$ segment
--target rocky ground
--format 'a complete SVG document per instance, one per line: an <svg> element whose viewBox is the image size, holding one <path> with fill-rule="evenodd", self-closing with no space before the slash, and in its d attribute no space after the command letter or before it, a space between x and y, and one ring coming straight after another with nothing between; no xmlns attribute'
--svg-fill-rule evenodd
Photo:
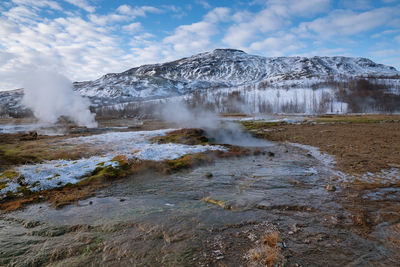
<svg viewBox="0 0 400 267"><path fill-rule="evenodd" d="M151 265L176 266L400 266L400 204L399 145L400 116L331 116L319 118L311 118L301 123L293 124L279 122L249 121L243 123L248 130L257 136L277 142L263 147L230 151L200 165L193 164L192 159L166 163L169 170L178 164L179 168L171 172L158 171L155 165L146 165L154 171L131 173L122 179L101 179L91 185L60 189L41 194L42 198L15 206L24 208L16 211L0 211L0 265L13 266L86 266L90 265L115 266L135 266ZM204 143L203 130L195 129L171 132L168 136L154 138L154 142ZM65 137L36 137L31 135L13 134L0 140L0 148L9 148L35 142L42 144ZM166 125L153 121L121 130L166 128ZM104 127L117 127L127 122L103 121ZM34 156L52 157L57 155L39 150ZM94 133L73 129L72 135L89 135ZM10 159L0 154L5 169ZM325 153L334 155L335 164L330 159ZM14 155L24 155L17 148ZM292 142L307 146L292 146ZM308 146L318 147L322 154L313 148Z"/></svg>

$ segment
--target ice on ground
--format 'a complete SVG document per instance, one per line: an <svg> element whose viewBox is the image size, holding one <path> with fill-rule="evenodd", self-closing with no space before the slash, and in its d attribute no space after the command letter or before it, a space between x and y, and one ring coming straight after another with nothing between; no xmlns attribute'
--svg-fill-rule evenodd
<svg viewBox="0 0 400 267"><path fill-rule="evenodd" d="M322 153L319 149L319 148L313 146L305 145L297 143L289 143L289 145L303 149L309 152L312 156L318 160L326 167L332 172L332 174L343 179L346 179L347 175L344 173L335 169L334 168L334 167L336 163L334 156L331 155L326 153ZM312 169L309 171L313 171Z"/></svg>
<svg viewBox="0 0 400 267"><path fill-rule="evenodd" d="M381 170L380 172L374 173L369 172L365 173L360 176L350 175L346 176L342 181L346 183L354 183L357 181L361 181L367 184L378 184L385 185L389 186L390 184L397 183L400 181L400 173L399 169L395 168L390 168L392 169Z"/></svg>
<svg viewBox="0 0 400 267"><path fill-rule="evenodd" d="M38 191L63 186L69 183L74 184L80 181L85 175L89 175L95 168L101 165L105 167L109 166L118 167L119 163L115 161L111 161L112 157L96 157L85 158L74 161L68 160L56 160L34 165L23 165L15 169L19 173L24 176L24 181L30 186L30 191Z"/></svg>
<svg viewBox="0 0 400 267"><path fill-rule="evenodd" d="M307 145L305 145L297 143L289 143L289 145L303 149L308 151L313 157L317 159L321 162L326 166L332 168L336 163L334 156L324 153L320 152L319 148Z"/></svg>
<svg viewBox="0 0 400 267"><path fill-rule="evenodd" d="M187 145L171 143L164 144L150 143L152 137L163 135L176 129L167 129L165 130L129 132L112 132L103 134L65 139L63 142L70 145L88 144L88 146L101 147L101 154L87 158L83 158L76 160L54 160L32 165L24 165L16 167L14 170L24 177L24 183L27 189L31 191L40 191L63 186L67 184L73 184L77 183L92 172L97 166L107 166L118 167L119 163L111 160L118 155L123 155L130 159L135 158L143 160L149 160L160 161L170 159L176 159L187 154L192 154L215 150L226 150L223 146L199 145ZM8 191L16 193L21 185L15 181L9 180L6 187L0 190L0 200Z"/></svg>

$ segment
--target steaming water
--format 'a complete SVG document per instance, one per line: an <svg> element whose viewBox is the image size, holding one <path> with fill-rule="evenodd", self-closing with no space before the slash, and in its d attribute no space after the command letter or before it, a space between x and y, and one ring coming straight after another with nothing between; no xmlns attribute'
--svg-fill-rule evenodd
<svg viewBox="0 0 400 267"><path fill-rule="evenodd" d="M94 118L95 114L91 113L89 109L90 102L78 94L77 92L73 91L72 82L62 75L52 71L38 70L34 70L27 73L23 78L24 96L22 102L25 106L32 110L36 118L43 122L50 123L55 123L61 115L69 118L79 126L84 126L90 128L97 127L97 123Z"/></svg>
<svg viewBox="0 0 400 267"><path fill-rule="evenodd" d="M125 155L128 159L135 158L145 160L161 161L168 159L175 159L187 154L192 154L215 150L226 150L223 146L199 145L187 145L170 143L164 144L151 143L150 139L157 136L164 135L173 129L163 129L165 130L126 132L112 132L89 136L70 138L57 142L52 146L61 147L76 146L78 150L80 145L84 144L87 151L95 149L95 155L90 157L73 160L53 160L31 165L24 165L15 167L14 170L22 175L27 186L32 191L46 190L71 184L76 184L91 173L97 166L106 166L119 167L119 163L111 159L118 155ZM5 197L8 192L16 192L20 185L15 181L8 181L7 185L0 190L0 199Z"/></svg>
<svg viewBox="0 0 400 267"><path fill-rule="evenodd" d="M235 124L224 122L219 130L213 125L206 130L217 142L261 147L265 154L232 159L219 159L213 164L168 176L149 173L140 177L134 176L112 182L93 197L60 209L55 209L45 203L30 205L24 210L0 215L0 265L31 265L39 262L46 263L59 259L61 264L79 264L84 265L105 263L109 265L157 265L161 262L166 265L201 265L202 261L222 259L229 249L222 244L222 239L231 244L245 244L238 250L234 250L230 257L243 258L250 241L260 239L273 224L286 234L299 224L303 225L298 238L285 240L296 253L303 251L300 257L307 257L307 251L321 251L321 245L327 255L346 255L344 260L336 265L357 260L364 266L378 261L390 262L390 257L382 258L388 252L383 246L379 252L374 249L376 245L373 240L364 239L341 227L335 227L337 218L349 218L347 211L333 199L334 195L324 189L330 178L339 174L331 169L332 159L311 147L283 145L256 139L240 131ZM129 144L130 133L111 133L93 136L74 138L66 141L76 143L90 143L108 150L113 149L118 153ZM317 238L322 235L332 237L325 240L304 244L304 239ZM375 235L380 238L387 233L388 226L383 225ZM137 134L138 145L143 146L148 137ZM338 247L331 244L338 236L342 240ZM207 173L212 173L212 178L205 178ZM275 157L267 156L270 151L274 153ZM359 260L359 255L369 256ZM306 153L311 153L314 157L308 157ZM237 265L236 261L227 265ZM153 132L159 134L166 130ZM257 245L252 241L251 246Z"/></svg>
<svg viewBox="0 0 400 267"><path fill-rule="evenodd" d="M263 150L275 152L275 157L263 155L232 159L218 159L214 164L167 176L150 173L144 176L127 178L113 182L106 188L93 197L62 209L55 209L44 203L32 205L25 210L0 215L0 246L3 250L0 256L0 265L12 259L15 264L31 264L38 261L47 262L55 255L64 255L61 251L85 251L97 240L101 240L101 249L74 259L78 262L86 259L99 263L107 260L108 264L127 264L131 263L153 265L160 262L162 256L164 264L178 265L184 254L184 261L197 265L203 255L206 259L226 254L220 240L232 240L236 243L247 242L262 229L271 223L277 224L282 231L289 231L292 225L300 222L307 226L310 221L314 222L305 228L304 234L312 236L322 233L339 234L344 238L339 248L328 253L346 254L349 260L358 258L362 254L372 250L374 244L351 234L343 234L344 229L333 228L326 224L326 219L344 212L339 204L331 200L333 196L323 188L332 172L327 166L316 159L308 157L303 150L281 145L270 145ZM205 198L216 200L229 209L205 202ZM379 258L379 253L371 253L366 262ZM59 258L67 265L71 256L66 255ZM213 177L209 179L205 178L205 173L212 173ZM210 251L206 249L205 244L216 247ZM238 250L238 258L244 257ZM295 248L297 243L288 243ZM316 248L325 244L321 241ZM312 243L307 249L314 249ZM231 236L232 231L239 237ZM352 251L346 250L351 245Z"/></svg>

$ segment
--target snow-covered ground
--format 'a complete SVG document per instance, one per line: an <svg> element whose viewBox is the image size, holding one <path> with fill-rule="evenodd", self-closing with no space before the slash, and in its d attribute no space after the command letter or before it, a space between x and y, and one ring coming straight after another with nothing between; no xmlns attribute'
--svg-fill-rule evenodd
<svg viewBox="0 0 400 267"><path fill-rule="evenodd" d="M173 129L166 130L127 132L113 132L102 134L82 137L70 138L60 142L60 146L64 143L72 146L76 145L85 144L89 147L101 147L99 154L88 158L83 158L76 160L54 160L32 165L24 165L16 167L14 170L24 177L24 182L29 190L34 191L44 190L63 186L67 184L73 184L77 183L89 175L96 167L105 166L119 167L119 162L111 160L118 155L122 155L128 158L137 158L143 160L149 160L160 161L170 159L176 159L184 155L204 152L214 150L226 150L223 146L199 145L187 145L170 143L164 144L151 143L150 138L157 136L164 135ZM5 187L0 192L0 200L9 191L16 192L21 185L14 181L10 180Z"/></svg>

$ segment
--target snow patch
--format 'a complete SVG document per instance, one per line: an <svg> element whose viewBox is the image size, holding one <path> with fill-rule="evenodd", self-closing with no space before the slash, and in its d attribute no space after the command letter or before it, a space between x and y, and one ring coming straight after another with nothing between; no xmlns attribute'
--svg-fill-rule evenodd
<svg viewBox="0 0 400 267"><path fill-rule="evenodd" d="M150 138L166 134L175 129L167 129L165 130L129 132L112 132L103 134L81 137L70 138L61 142L72 145L87 144L88 146L101 147L100 155L74 160L54 160L32 165L24 165L16 167L15 170L23 176L28 189L32 191L37 191L50 189L63 186L67 184L73 184L77 183L89 175L96 167L103 166L119 167L119 163L111 160L118 155L123 155L130 159L135 158L145 160L161 161L166 160L176 159L185 155L218 150L227 151L223 146L199 145L187 145L170 143L164 144L151 143ZM19 184L13 181L9 181L6 187L0 191L0 199L9 191L14 193L18 191Z"/></svg>

